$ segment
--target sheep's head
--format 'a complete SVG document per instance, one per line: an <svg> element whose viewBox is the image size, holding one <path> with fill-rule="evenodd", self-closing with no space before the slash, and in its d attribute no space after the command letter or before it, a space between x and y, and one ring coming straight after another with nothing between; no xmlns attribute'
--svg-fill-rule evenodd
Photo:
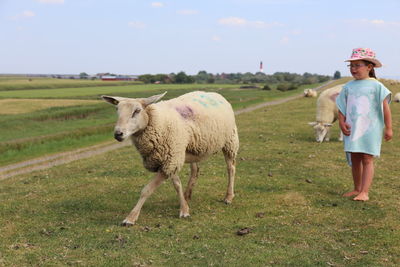
<svg viewBox="0 0 400 267"><path fill-rule="evenodd" d="M149 119L148 115L145 109L147 106L160 100L167 92L159 95L155 95L147 98L136 98L138 99L109 96L102 95L103 100L117 107L118 117L117 123L114 130L114 135L115 139L121 142L130 136L145 129L147 127Z"/></svg>
<svg viewBox="0 0 400 267"><path fill-rule="evenodd" d="M329 133L330 127L333 125L330 123L314 122L310 122L309 125L310 125L314 128L316 139L316 141L322 143L325 139L329 140Z"/></svg>

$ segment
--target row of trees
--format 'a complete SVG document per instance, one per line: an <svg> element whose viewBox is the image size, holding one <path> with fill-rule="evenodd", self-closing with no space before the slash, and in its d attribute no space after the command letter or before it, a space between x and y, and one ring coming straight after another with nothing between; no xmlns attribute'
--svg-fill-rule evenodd
<svg viewBox="0 0 400 267"><path fill-rule="evenodd" d="M323 82L330 80L332 77L325 75L321 75L308 73L300 74L285 72L277 72L271 75L260 72L254 74L249 72L245 73L228 73L216 74L208 73L205 71L199 71L197 75L188 75L184 72L165 74L157 74L155 75L147 74L139 76L139 80L145 83L176 83L180 84L185 83L233 83L243 83L241 84L260 83L277 84L282 83L305 84L311 84Z"/></svg>

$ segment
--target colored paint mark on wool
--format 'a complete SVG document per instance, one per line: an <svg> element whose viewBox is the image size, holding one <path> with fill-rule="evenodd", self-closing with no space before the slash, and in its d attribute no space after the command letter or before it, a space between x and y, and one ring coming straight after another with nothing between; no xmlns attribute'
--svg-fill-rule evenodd
<svg viewBox="0 0 400 267"><path fill-rule="evenodd" d="M199 98L193 98L192 100L199 103L205 107L216 107L223 103L222 101L218 100L215 99L207 95L201 94L203 95L199 95Z"/></svg>
<svg viewBox="0 0 400 267"><path fill-rule="evenodd" d="M193 109L191 107L187 106L177 106L179 107L175 107L175 110L185 119L189 119L193 117L194 113Z"/></svg>

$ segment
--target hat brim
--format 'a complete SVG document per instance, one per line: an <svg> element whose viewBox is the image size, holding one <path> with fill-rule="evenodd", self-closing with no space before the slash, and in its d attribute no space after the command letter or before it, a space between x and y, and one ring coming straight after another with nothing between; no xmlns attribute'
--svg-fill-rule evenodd
<svg viewBox="0 0 400 267"><path fill-rule="evenodd" d="M373 67L377 68L382 67L382 65L380 61L374 58L357 58L359 59L354 58L352 59L345 60L345 62L348 62L360 60L368 61L374 64L375 66Z"/></svg>

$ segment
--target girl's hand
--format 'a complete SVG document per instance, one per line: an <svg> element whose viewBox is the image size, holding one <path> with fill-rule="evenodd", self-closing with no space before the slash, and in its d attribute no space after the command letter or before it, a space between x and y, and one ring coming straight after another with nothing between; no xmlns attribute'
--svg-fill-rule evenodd
<svg viewBox="0 0 400 267"><path fill-rule="evenodd" d="M384 133L384 137L386 141L390 141L392 139L393 133L392 128L387 128L386 126Z"/></svg>
<svg viewBox="0 0 400 267"><path fill-rule="evenodd" d="M339 123L339 125L342 131L345 136L349 136L351 132L350 128L351 130L351 128L350 124L349 124L345 122L341 123Z"/></svg>

